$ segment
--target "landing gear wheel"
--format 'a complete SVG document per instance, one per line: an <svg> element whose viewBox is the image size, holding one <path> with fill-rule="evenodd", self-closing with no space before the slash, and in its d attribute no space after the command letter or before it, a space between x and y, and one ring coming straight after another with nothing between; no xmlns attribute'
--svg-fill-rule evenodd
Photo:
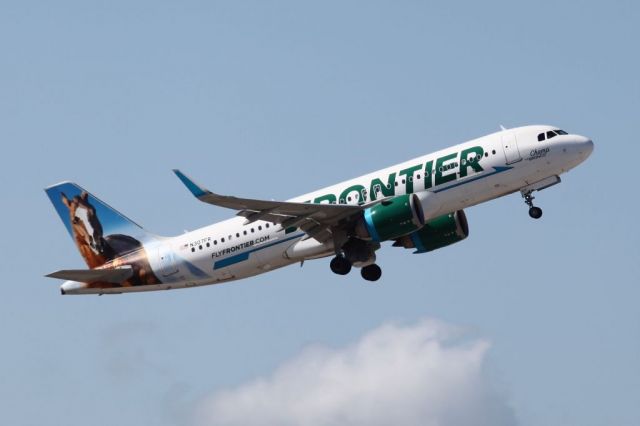
<svg viewBox="0 0 640 426"><path fill-rule="evenodd" d="M534 219L539 219L542 215L543 213L541 208L537 207L534 206L529 209L529 216Z"/></svg>
<svg viewBox="0 0 640 426"><path fill-rule="evenodd" d="M350 271L352 267L351 263L345 258L341 256L336 256L331 260L330 265L331 270L335 273L341 275L347 275Z"/></svg>
<svg viewBox="0 0 640 426"><path fill-rule="evenodd" d="M381 277L382 273L381 269L378 265L374 264L373 264L365 266L361 270L361 274L362 278L368 281L376 281Z"/></svg>
<svg viewBox="0 0 640 426"><path fill-rule="evenodd" d="M523 198L525 199L525 203L529 206L529 216L534 219L539 219L542 215L542 209L533 205L533 201L534 197L531 195L531 191L522 194Z"/></svg>

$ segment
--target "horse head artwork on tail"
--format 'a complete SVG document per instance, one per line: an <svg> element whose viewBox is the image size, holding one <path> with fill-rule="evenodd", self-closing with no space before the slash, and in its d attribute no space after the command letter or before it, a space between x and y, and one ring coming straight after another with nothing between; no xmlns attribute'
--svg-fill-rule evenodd
<svg viewBox="0 0 640 426"><path fill-rule="evenodd" d="M120 284L103 282L94 282L90 283L92 287L101 288L109 288L121 286L133 286L157 284L162 283L151 268L144 244L159 238L148 233L138 225L75 184L66 182L45 189L47 194L61 218L84 260L91 269L100 268L114 268L124 266L130 266L133 272L131 277Z"/></svg>
<svg viewBox="0 0 640 426"><path fill-rule="evenodd" d="M69 222L71 223L72 235L81 254L90 268L95 268L106 263L107 259L104 253L105 246L103 238L103 231L102 226L97 216L95 207L88 200L88 193L84 190L81 194L69 199L64 192L60 192L61 200L64 205L68 208L69 214Z"/></svg>

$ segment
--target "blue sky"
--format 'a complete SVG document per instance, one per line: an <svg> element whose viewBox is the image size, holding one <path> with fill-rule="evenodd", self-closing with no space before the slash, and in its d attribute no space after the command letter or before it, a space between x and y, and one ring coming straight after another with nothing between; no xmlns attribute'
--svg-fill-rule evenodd
<svg viewBox="0 0 640 426"><path fill-rule="evenodd" d="M413 349L395 336L418 336L442 349L437 353L453 372L479 358L480 394L465 399L451 394L442 416L490 407L478 417L512 425L635 425L640 421L640 301L635 152L640 104L640 60L637 54L640 14L637 2L289 2L77 2L3 2L0 6L0 139L3 149L1 176L5 186L2 223L3 294L0 300L0 411L3 423L20 425L223 424L220 406L235 408L241 395L253 395L257 378L277 389L290 371L303 377L313 365L329 365L333 359L357 359L371 338ZM364 284L358 274L338 278L328 270L328 260L319 260L228 285L162 293L107 297L60 297L57 282L42 277L55 269L81 267L82 262L42 187L72 179L156 234L173 235L228 217L231 212L196 202L170 171L177 166L216 192L282 200L497 130L499 125L551 124L593 138L596 150L589 160L535 199L545 212L541 221L531 221L518 194L467 210L472 235L466 241L431 254L417 255L387 246L378 253L384 276L377 285ZM304 390L323 383L316 377L298 384ZM241 422L237 409L224 423ZM424 405L430 405L429 389L421 389Z"/></svg>

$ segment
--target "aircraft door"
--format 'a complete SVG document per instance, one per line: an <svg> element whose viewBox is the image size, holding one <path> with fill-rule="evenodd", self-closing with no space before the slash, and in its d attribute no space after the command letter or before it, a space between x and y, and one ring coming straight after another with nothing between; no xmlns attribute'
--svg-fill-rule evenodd
<svg viewBox="0 0 640 426"><path fill-rule="evenodd" d="M167 277L174 274L178 272L178 269L175 263L175 260L171 248L163 244L158 247L158 256L160 267L160 272L163 277Z"/></svg>
<svg viewBox="0 0 640 426"><path fill-rule="evenodd" d="M506 164L510 164L518 162L522 160L522 158L519 151L515 134L511 132L507 132L502 135L502 145L506 160Z"/></svg>

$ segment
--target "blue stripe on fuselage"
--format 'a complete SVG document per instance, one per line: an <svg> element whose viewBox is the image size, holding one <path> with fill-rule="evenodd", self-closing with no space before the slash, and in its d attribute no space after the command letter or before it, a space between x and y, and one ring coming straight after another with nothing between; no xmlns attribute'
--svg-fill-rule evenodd
<svg viewBox="0 0 640 426"><path fill-rule="evenodd" d="M444 188L436 189L432 192L436 193L445 191L459 186L491 176L500 173L513 169L513 167L508 167L493 167L494 171L486 174L468 179L461 182L458 182L454 184Z"/></svg>
<svg viewBox="0 0 640 426"><path fill-rule="evenodd" d="M239 254L231 256L227 258L214 262L213 268L214 270L229 266L240 262L248 260L250 254L254 252L280 244L303 236L305 234L301 233L293 236L251 249Z"/></svg>

